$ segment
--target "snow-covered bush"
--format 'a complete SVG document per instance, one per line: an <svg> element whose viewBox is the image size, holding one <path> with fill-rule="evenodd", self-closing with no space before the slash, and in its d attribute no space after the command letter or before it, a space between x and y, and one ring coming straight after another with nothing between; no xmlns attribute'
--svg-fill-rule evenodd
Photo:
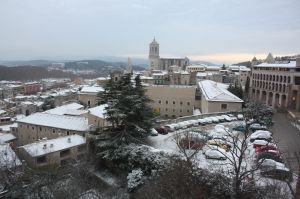
<svg viewBox="0 0 300 199"><path fill-rule="evenodd" d="M131 191L138 187L139 186L143 184L143 178L142 180L143 175L143 171L139 168L139 169L132 170L132 172L128 174L127 179L127 186L129 191Z"/></svg>
<svg viewBox="0 0 300 199"><path fill-rule="evenodd" d="M133 170L133 169L140 168L146 176L147 175L151 175L152 171L159 170L165 167L168 163L171 156L167 153L149 146L143 145L129 144L131 145L124 145L119 147L118 149L114 151L113 155L107 157L107 160L110 161L116 165L119 169L128 171L129 172Z"/></svg>

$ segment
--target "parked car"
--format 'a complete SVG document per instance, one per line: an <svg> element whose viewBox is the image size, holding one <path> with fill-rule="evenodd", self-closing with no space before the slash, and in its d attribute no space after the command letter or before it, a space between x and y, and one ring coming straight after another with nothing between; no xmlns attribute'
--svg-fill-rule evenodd
<svg viewBox="0 0 300 199"><path fill-rule="evenodd" d="M267 129L266 126L262 125L258 123L254 123L250 125L250 129L255 131L256 130L266 130Z"/></svg>
<svg viewBox="0 0 300 199"><path fill-rule="evenodd" d="M225 120L226 119L222 116L217 116L215 117L219 119L219 122L224 122Z"/></svg>
<svg viewBox="0 0 300 199"><path fill-rule="evenodd" d="M198 121L196 120L190 120L187 122L191 123L192 126L197 126L198 125Z"/></svg>
<svg viewBox="0 0 300 199"><path fill-rule="evenodd" d="M230 117L227 115L221 115L224 117L225 121L230 122L232 121Z"/></svg>
<svg viewBox="0 0 300 199"><path fill-rule="evenodd" d="M276 167L276 169L273 169L265 171L261 171L261 175L265 177L273 178L275 179L287 181L291 181L292 179L292 173L288 168L284 167Z"/></svg>
<svg viewBox="0 0 300 199"><path fill-rule="evenodd" d="M153 127L150 131L150 135L153 136L157 136L158 134L158 133Z"/></svg>
<svg viewBox="0 0 300 199"><path fill-rule="evenodd" d="M237 117L238 120L243 120L244 118L245 117L241 114L238 114Z"/></svg>
<svg viewBox="0 0 300 199"><path fill-rule="evenodd" d="M239 119L235 116L230 116L231 121L235 121Z"/></svg>
<svg viewBox="0 0 300 199"><path fill-rule="evenodd" d="M278 151L277 146L273 145L266 145L258 147L255 148L255 152L262 152L270 150L273 150Z"/></svg>
<svg viewBox="0 0 300 199"><path fill-rule="evenodd" d="M273 170L277 168L284 168L285 166L284 164L276 161L272 159L260 159L262 160L258 161L258 165L261 171L264 171Z"/></svg>
<svg viewBox="0 0 300 199"><path fill-rule="evenodd" d="M219 123L219 119L216 117L209 117L211 118L213 123Z"/></svg>
<svg viewBox="0 0 300 199"><path fill-rule="evenodd" d="M225 160L227 159L225 155L221 152L218 150L213 149L209 149L205 151L204 154L207 159L214 159L221 160Z"/></svg>
<svg viewBox="0 0 300 199"><path fill-rule="evenodd" d="M206 120L202 119L199 119L197 120L199 125L205 125L206 124Z"/></svg>
<svg viewBox="0 0 300 199"><path fill-rule="evenodd" d="M219 139L212 139L214 140L209 140L207 143L207 144L217 146L223 149L228 152L229 150L230 152L231 147L232 146L227 143L226 142L226 141Z"/></svg>
<svg viewBox="0 0 300 199"><path fill-rule="evenodd" d="M241 125L233 127L233 129L231 130L243 132L244 133L246 129L245 128L244 126Z"/></svg>
<svg viewBox="0 0 300 199"><path fill-rule="evenodd" d="M213 121L212 120L210 117L206 117L205 119L208 124L212 124Z"/></svg>
<svg viewBox="0 0 300 199"><path fill-rule="evenodd" d="M262 130L258 130L256 131L250 135L250 142L253 142L255 140L265 140L269 142L272 140L272 133L268 131Z"/></svg>
<svg viewBox="0 0 300 199"><path fill-rule="evenodd" d="M164 128L169 132L174 132L176 130L174 125L170 124L171 125L165 125Z"/></svg>
<svg viewBox="0 0 300 199"><path fill-rule="evenodd" d="M161 127L156 129L155 129L158 133L164 135L168 134L168 130L163 127Z"/></svg>
<svg viewBox="0 0 300 199"><path fill-rule="evenodd" d="M272 147L277 147L275 143L274 145L274 143L263 140L255 140L253 143L253 147L254 149L262 147L267 147L265 146Z"/></svg>
<svg viewBox="0 0 300 199"><path fill-rule="evenodd" d="M255 156L256 160L258 161L262 159L271 159L277 162L283 163L283 160L281 156L280 155L276 155L272 153L264 152L260 152L262 153L257 153Z"/></svg>

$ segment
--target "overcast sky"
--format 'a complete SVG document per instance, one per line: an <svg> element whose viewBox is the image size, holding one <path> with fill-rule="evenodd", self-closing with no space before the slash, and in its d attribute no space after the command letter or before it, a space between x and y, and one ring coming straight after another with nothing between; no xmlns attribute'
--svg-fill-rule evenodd
<svg viewBox="0 0 300 199"><path fill-rule="evenodd" d="M212 61L220 63L229 63L250 59L254 56L263 57L270 51L275 55L300 54L300 0L294 0L0 0L0 60L41 59L72 59L95 58L102 56L127 56L143 58L147 58L149 44L155 36L160 45L161 56L187 56L192 59Z"/></svg>

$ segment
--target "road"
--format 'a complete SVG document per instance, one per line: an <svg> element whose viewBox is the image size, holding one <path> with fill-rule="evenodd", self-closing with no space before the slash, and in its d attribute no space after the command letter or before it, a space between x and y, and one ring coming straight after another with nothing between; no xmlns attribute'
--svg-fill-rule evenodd
<svg viewBox="0 0 300 199"><path fill-rule="evenodd" d="M272 126L271 129L272 133L273 131L273 137L276 142L278 142L278 146L280 150L283 154L283 156L287 164L292 170L296 171L298 170L298 166L299 164L297 158L295 157L295 153L298 153L300 156L300 131L291 125L287 117L287 113L275 113L273 118L274 124L273 128ZM300 162L300 158L299 156L299 160Z"/></svg>

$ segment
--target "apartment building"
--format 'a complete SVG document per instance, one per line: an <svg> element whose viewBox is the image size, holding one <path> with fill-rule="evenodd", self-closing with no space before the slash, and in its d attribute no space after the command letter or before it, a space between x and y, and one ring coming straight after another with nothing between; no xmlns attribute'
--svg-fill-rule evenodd
<svg viewBox="0 0 300 199"><path fill-rule="evenodd" d="M49 140L45 139L37 142L25 145L18 148L18 153L21 159L25 160L28 165L32 167L39 167L56 164L55 165L63 166L73 161L81 161L85 159L85 155L87 150L86 147L86 140L84 137L77 135L71 135L69 136L61 137L54 139Z"/></svg>
<svg viewBox="0 0 300 199"><path fill-rule="evenodd" d="M66 136L76 134L84 136L89 129L88 122L86 118L77 116L73 116L59 115L44 113L36 113L18 120L17 119L18 127L17 132L14 132L16 137L18 138L17 142L19 146L35 142L41 139L45 138L52 139L56 138L60 136Z"/></svg>
<svg viewBox="0 0 300 199"><path fill-rule="evenodd" d="M155 85L146 87L146 95L148 95L153 102L151 105L154 110L162 117L167 118L174 118L191 115L193 114L193 110L200 107L200 101L196 99L196 86L168 85L170 86L164 85Z"/></svg>
<svg viewBox="0 0 300 199"><path fill-rule="evenodd" d="M288 109L300 111L300 58L297 58L296 61L276 61L269 56L268 61L252 66L251 82L251 95L253 100L259 100L266 103L266 104L275 108L288 108Z"/></svg>
<svg viewBox="0 0 300 199"><path fill-rule="evenodd" d="M106 112L105 108L107 107L106 103L105 105L102 105L88 109L87 117L88 119L88 124L91 125L92 125L97 128L104 128L110 125L108 121L106 119Z"/></svg>

